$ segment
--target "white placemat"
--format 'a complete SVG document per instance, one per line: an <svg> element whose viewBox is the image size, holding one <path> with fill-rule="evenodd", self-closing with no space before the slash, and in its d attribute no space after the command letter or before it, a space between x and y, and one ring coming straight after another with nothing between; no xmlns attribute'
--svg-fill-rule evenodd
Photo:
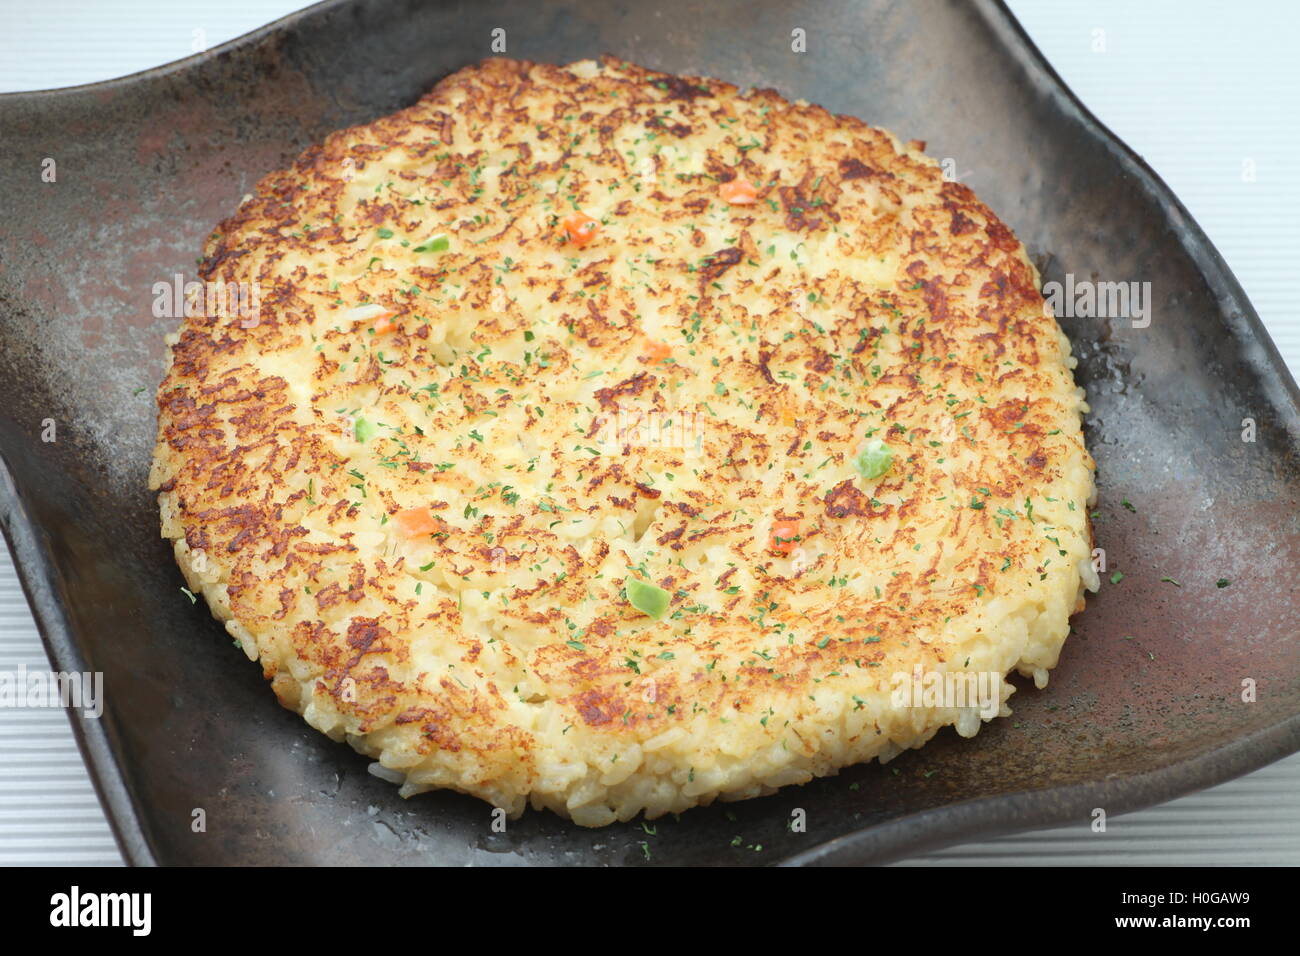
<svg viewBox="0 0 1300 956"><path fill-rule="evenodd" d="M1121 0L1038 2L1012 0L1011 7L1036 43L1084 103L1161 174L1205 229L1248 292L1294 375L1300 373L1300 320L1293 305L1300 296L1296 265L1300 253L1300 181L1291 175L1290 163L1300 145L1300 61L1293 54L1300 40L1300 24L1290 3L1126 2ZM1300 864L1300 759L1299 754L1230 783L1141 812L1111 819L1105 836L1083 827L1041 831L958 847L910 860L907 864ZM152 67L226 41L303 6L288 0L192 0L184 5L134 0L51 0L29 5L10 0L0 6L0 92L40 89L97 81ZM62 710L0 708L0 864L105 865L121 862ZM46 659L7 553L0 549L0 671L47 669Z"/></svg>

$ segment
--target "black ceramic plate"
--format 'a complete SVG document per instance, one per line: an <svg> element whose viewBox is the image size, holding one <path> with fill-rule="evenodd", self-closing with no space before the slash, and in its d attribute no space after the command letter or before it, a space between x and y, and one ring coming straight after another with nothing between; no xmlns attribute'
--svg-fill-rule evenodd
<svg viewBox="0 0 1300 956"><path fill-rule="evenodd" d="M994 2L818 2L794 11L788 0L446 3L381 0L324 4L184 63L93 87L0 97L0 517L55 667L106 673L105 715L75 727L126 857L134 863L833 863L880 861L963 839L1045 824L1087 825L1097 806L1114 815L1239 775L1300 747L1300 611L1295 582L1300 533L1297 391L1249 303L1213 247L1166 187L1073 99L1003 8ZM185 598L146 483L164 338L176 321L152 317L153 283L191 272L203 236L257 180L333 129L370 120L408 104L446 73L489 54L493 29L504 28L509 56L561 63L608 52L654 67L776 88L927 142L1018 232L1050 280L1150 281L1151 324L1065 318L1094 408L1087 435L1100 467L1099 542L1124 578L1089 603L1045 692L1026 687L1014 699L1016 715L963 742L947 730L922 750L759 800L691 811L680 818L588 831L536 812L494 835L485 803L449 793L403 801L345 746L333 744L277 705L259 674L212 620ZM787 828L794 807L807 811L806 833ZM792 28L806 30L807 53L792 52ZM194 809L206 811L206 833L192 831ZM56 183L41 179L44 159L55 160ZM1244 418L1255 420L1255 441L1242 441ZM45 420L54 420L56 442L41 441ZM1254 682L1256 701L1243 702L1243 681Z"/></svg>

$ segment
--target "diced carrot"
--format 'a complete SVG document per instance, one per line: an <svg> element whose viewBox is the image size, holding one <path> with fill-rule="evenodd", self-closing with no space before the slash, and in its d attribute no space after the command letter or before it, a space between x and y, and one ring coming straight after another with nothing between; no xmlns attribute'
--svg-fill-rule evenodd
<svg viewBox="0 0 1300 956"><path fill-rule="evenodd" d="M799 533L799 521L792 519L778 519L773 523L770 535L769 544L770 550L789 555L796 546L796 539Z"/></svg>
<svg viewBox="0 0 1300 956"><path fill-rule="evenodd" d="M428 509L428 507L406 509L399 511L394 515L394 519L399 529L406 537L411 538L432 534L442 529L443 523Z"/></svg>
<svg viewBox="0 0 1300 956"><path fill-rule="evenodd" d="M738 178L720 184L719 193L722 200L733 205L747 205L756 203L758 199L758 189L746 179Z"/></svg>
<svg viewBox="0 0 1300 956"><path fill-rule="evenodd" d="M394 320L396 312L388 312L376 317L373 327L375 335L381 335L395 331L397 326Z"/></svg>
<svg viewBox="0 0 1300 956"><path fill-rule="evenodd" d="M795 403L791 400L787 399L779 402L779 413L782 424L788 427L795 425L797 421L796 416L797 409Z"/></svg>
<svg viewBox="0 0 1300 956"><path fill-rule="evenodd" d="M587 245L599 233L600 225L597 220L581 212L577 212L563 220L563 225L568 235L570 242L579 247Z"/></svg>
<svg viewBox="0 0 1300 956"><path fill-rule="evenodd" d="M670 346L660 341L651 340L646 343L642 353L642 358L654 363L660 362L670 357L673 351Z"/></svg>

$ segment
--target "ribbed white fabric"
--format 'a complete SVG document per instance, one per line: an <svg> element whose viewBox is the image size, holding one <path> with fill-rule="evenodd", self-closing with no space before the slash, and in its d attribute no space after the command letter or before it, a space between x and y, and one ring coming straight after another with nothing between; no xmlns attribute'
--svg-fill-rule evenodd
<svg viewBox="0 0 1300 956"><path fill-rule="evenodd" d="M121 859L75 742L67 714L61 709L25 709L0 708L0 865L68 863L78 865L118 864ZM49 664L18 582L8 550L0 547L0 671L48 671Z"/></svg>

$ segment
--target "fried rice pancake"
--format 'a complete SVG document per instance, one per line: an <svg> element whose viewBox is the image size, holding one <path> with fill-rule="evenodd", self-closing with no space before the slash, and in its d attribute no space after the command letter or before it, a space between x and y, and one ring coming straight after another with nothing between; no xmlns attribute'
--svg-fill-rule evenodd
<svg viewBox="0 0 1300 956"><path fill-rule="evenodd" d="M1012 671L1046 684L1087 586L1096 589L1087 509L1094 487L1069 343L1047 309L1022 244L988 207L921 150L857 119L711 79L666 75L610 59L557 66L496 59L451 74L410 109L333 135L263 181L207 241L200 278L253 290L257 311L195 307L171 342L151 484L185 578L264 672L280 701L317 729L371 756L405 794L450 787L519 814L530 803L592 826L762 794L922 744L948 724L967 737L1007 707ZM907 691L990 674L992 702Z"/></svg>

